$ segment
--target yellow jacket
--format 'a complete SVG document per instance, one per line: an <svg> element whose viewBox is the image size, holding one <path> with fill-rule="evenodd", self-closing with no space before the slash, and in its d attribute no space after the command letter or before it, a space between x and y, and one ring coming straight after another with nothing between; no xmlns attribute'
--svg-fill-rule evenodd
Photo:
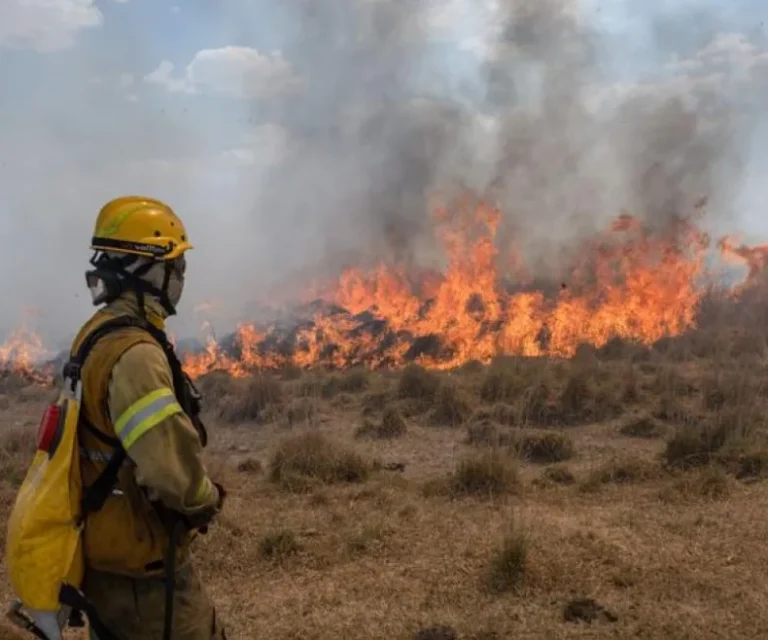
<svg viewBox="0 0 768 640"><path fill-rule="evenodd" d="M201 458L202 444L196 429L176 399L171 369L162 347L145 330L124 328L106 335L93 348L82 370L83 393L82 412L86 428L80 428L81 461L84 486L89 486L100 474L114 450L108 440L119 441L128 456L120 473L117 488L99 511L87 517L84 534L85 563L93 569L134 576L162 573L168 544L168 531L153 503L158 501L167 508L189 515L216 511L220 494L208 476ZM116 315L140 316L136 296L129 292L97 312L83 327L75 340L73 351L98 324ZM145 304L147 319L160 329L165 328L159 305L147 297ZM193 534L187 534L178 546L176 565L181 567L189 557L188 546Z"/></svg>

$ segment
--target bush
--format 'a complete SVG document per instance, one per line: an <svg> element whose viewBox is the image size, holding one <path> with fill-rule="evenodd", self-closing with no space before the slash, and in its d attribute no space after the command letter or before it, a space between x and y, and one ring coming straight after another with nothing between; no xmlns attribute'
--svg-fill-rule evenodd
<svg viewBox="0 0 768 640"><path fill-rule="evenodd" d="M724 424L712 424L697 427L679 428L671 439L667 442L664 452L664 458L670 466L685 468L701 466L708 464L714 459L714 455L723 448L728 438L728 431Z"/></svg>
<svg viewBox="0 0 768 640"><path fill-rule="evenodd" d="M454 381L448 381L440 386L435 399L436 406L433 415L433 420L436 424L452 426L462 425L470 416L472 412L471 403L465 392Z"/></svg>
<svg viewBox="0 0 768 640"><path fill-rule="evenodd" d="M470 445L485 446L502 447L510 445L514 440L509 433L503 433L495 423L486 419L478 421L473 421L467 428L467 436L465 442Z"/></svg>
<svg viewBox="0 0 768 640"><path fill-rule="evenodd" d="M290 427L298 425L307 425L314 424L317 411L315 402L311 399L306 397L292 399L285 409L284 415L286 423Z"/></svg>
<svg viewBox="0 0 768 640"><path fill-rule="evenodd" d="M331 398L342 392L349 393L358 393L367 389L369 385L369 376L367 370L361 368L359 369L354 369L338 374L332 375L320 385L320 395L324 398Z"/></svg>
<svg viewBox="0 0 768 640"><path fill-rule="evenodd" d="M407 432L407 424L395 407L388 407L384 412L381 422L377 424L367 421L356 431L356 437L370 437L378 439L391 439L399 437L403 435Z"/></svg>
<svg viewBox="0 0 768 640"><path fill-rule="evenodd" d="M507 454L499 450L491 450L461 460L449 480L449 490L452 495L472 495L490 497L518 491L520 484L517 467Z"/></svg>
<svg viewBox="0 0 768 640"><path fill-rule="evenodd" d="M517 443L517 448L521 457L528 461L541 464L561 462L572 458L575 453L575 448L572 440L567 435L559 433L544 433L542 434L528 434L519 439Z"/></svg>
<svg viewBox="0 0 768 640"><path fill-rule="evenodd" d="M511 526L503 538L501 546L494 553L488 573L488 587L494 593L501 594L519 589L523 584L528 564L529 548L529 541L524 532L518 526Z"/></svg>
<svg viewBox="0 0 768 640"><path fill-rule="evenodd" d="M527 386L524 380L516 370L495 363L486 374L481 386L480 393L482 399L488 402L515 402L523 389Z"/></svg>
<svg viewBox="0 0 768 640"><path fill-rule="evenodd" d="M268 408L281 405L283 401L283 389L281 383L273 376L267 373L254 375L248 382L242 395L232 398L223 410L223 418L232 423L262 420L262 415Z"/></svg>
<svg viewBox="0 0 768 640"><path fill-rule="evenodd" d="M288 489L300 491L310 488L313 483L333 484L342 482L357 483L365 481L370 474L370 465L358 454L328 439L320 433L308 432L284 439L279 445L270 462L270 480Z"/></svg>
<svg viewBox="0 0 768 640"><path fill-rule="evenodd" d="M439 378L433 373L418 365L413 364L409 364L402 370L398 383L398 393L399 397L403 398L423 400L432 400L435 396L440 386Z"/></svg>

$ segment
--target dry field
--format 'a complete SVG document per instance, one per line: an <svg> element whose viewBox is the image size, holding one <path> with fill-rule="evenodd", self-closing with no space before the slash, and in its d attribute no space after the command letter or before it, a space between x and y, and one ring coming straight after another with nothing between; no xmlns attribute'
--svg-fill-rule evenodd
<svg viewBox="0 0 768 640"><path fill-rule="evenodd" d="M471 364L453 372L431 373L413 365L398 373L281 371L244 380L211 373L202 380L212 441L206 454L211 473L228 487L230 496L220 520L195 546L199 565L233 638L306 639L349 639L664 638L768 638L768 523L766 504L768 378L764 337L737 333L712 335L699 331L648 350L613 341L600 350L582 348L572 361L504 357L486 367ZM6 379L0 428L0 519L4 520L30 454L39 411L51 390L15 387ZM0 575L0 597L9 598L4 575ZM0 637L19 637L0 625Z"/></svg>

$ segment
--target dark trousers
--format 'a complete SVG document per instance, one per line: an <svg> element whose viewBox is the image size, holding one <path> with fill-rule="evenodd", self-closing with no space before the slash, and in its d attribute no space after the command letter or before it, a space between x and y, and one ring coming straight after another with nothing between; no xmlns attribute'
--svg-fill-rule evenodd
<svg viewBox="0 0 768 640"><path fill-rule="evenodd" d="M107 628L122 640L162 640L164 627L165 597L165 583L162 577L131 578L114 574L87 570L83 587L84 594L91 600ZM174 601L173 640L226 640L225 630L216 616L214 607L197 572L190 563L177 571ZM90 640L100 640L91 629Z"/></svg>

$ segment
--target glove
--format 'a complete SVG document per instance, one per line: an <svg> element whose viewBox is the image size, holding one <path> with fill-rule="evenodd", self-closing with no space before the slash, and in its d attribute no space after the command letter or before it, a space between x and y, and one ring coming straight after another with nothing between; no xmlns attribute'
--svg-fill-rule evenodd
<svg viewBox="0 0 768 640"><path fill-rule="evenodd" d="M219 483L213 481L213 484L216 488L219 494L219 500L217 504L217 509L219 512L222 508L227 494L227 492L223 486Z"/></svg>

